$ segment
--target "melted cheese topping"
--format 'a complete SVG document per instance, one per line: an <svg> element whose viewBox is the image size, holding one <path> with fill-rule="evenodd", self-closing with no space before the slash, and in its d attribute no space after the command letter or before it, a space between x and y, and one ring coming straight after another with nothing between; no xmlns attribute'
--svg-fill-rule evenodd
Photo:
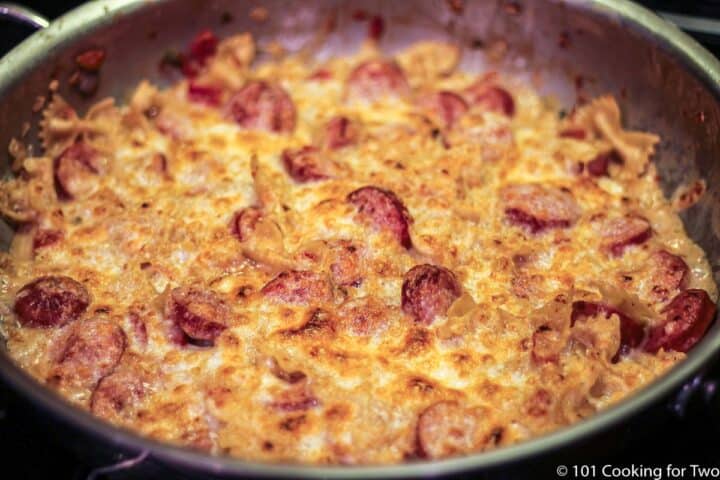
<svg viewBox="0 0 720 480"><path fill-rule="evenodd" d="M399 56L413 91L405 97L366 102L345 99L346 81L353 67L374 53L364 50L356 57L335 59L321 66L329 78L316 79L302 59L286 58L249 69L218 55L198 81L222 83L223 67L240 87L247 79L263 79L283 86L296 106L297 122L290 135L243 129L218 108L189 100L186 79L162 92L143 82L127 106L103 103L82 119L70 120L64 131L45 123L46 157L23 160L27 171L40 172L4 188L42 188L27 201L34 211L33 228L18 231L11 253L2 260L2 330L13 358L41 382L47 381L66 327L44 329L21 327L13 310L16 291L42 275L66 275L84 284L93 302L78 323L101 313L123 328L128 342L115 370L130 371L143 390L108 420L151 437L212 452L261 461L373 464L396 463L433 450L418 451L418 415L442 400L461 404L475 429L467 445L442 454L462 454L514 443L572 423L626 397L683 358L683 353L633 351L615 363L602 353L603 339L619 335L616 315L580 324L594 335L596 349L569 335L556 362L533 361L533 336L544 307L560 294L601 302L606 286L636 294L656 317L667 302L654 303L645 297L648 258L660 248L682 256L690 267L689 286L717 295L704 254L689 238L659 187L651 164L642 175L623 176L624 166L611 164L609 175L594 179L576 168L612 148L633 148L617 139L628 132L606 127L591 131L597 104L577 120L589 134L585 140L558 135L570 122L530 89L509 79L496 79L514 98L515 116L474 107L451 129L436 128L416 100L429 90L464 91L477 77L453 70L429 43ZM260 289L286 266L312 271L323 268L298 254L321 240L351 240L361 254L362 283L334 289L332 300L321 305L330 325L295 335L318 307L270 301ZM210 347L182 346L170 340L164 306L170 291L182 285L215 292L230 306L229 325ZM532 234L506 218L501 192L506 185L538 183L570 191L582 213L573 225ZM427 327L417 323L401 307L401 289L406 271L421 262L442 265L455 273L465 295ZM327 180L299 183L287 175L280 152L316 142L328 121L339 114L348 117L359 127L359 142L327 153L339 172ZM368 184L394 191L414 220L409 229L414 247L406 250L392 236L357 219L357 208L345 199L350 192ZM55 199L46 173L61 150L79 137L102 153L101 173L90 175L91 191L72 200ZM239 241L229 227L236 211L259 204L281 229L280 243L267 241L270 257ZM648 219L653 229L652 238L613 257L604 249L601 220L631 213ZM349 327L345 311L352 306L379 314L365 335ZM62 230L62 240L40 248L27 250L37 229ZM77 405L90 409L94 385L62 392Z"/></svg>

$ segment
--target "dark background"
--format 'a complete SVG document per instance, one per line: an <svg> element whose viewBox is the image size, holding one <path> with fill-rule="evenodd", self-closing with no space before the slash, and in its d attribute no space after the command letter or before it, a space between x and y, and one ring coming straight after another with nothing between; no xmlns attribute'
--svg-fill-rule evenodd
<svg viewBox="0 0 720 480"><path fill-rule="evenodd" d="M499 470L487 478L557 478L554 465L605 465L629 466L633 465L664 466L670 463L680 466L695 464L720 467L720 449L716 440L720 431L720 383L720 361L697 378L692 387L659 401L657 405L625 425L582 447L559 453L550 459L513 471ZM0 477L9 479L84 479L96 468L108 464L108 460L89 453L79 454L66 446L70 443L66 432L47 422L43 414L34 410L0 383L0 460L3 472ZM641 1L653 9L720 19L720 0ZM54 18L82 2L68 1L15 0L50 18ZM27 28L0 21L0 54L5 52L29 33ZM177 478L173 475L162 474L141 469L134 469L132 474L102 476L98 478ZM720 55L720 30L717 35L696 35L697 39L717 55Z"/></svg>

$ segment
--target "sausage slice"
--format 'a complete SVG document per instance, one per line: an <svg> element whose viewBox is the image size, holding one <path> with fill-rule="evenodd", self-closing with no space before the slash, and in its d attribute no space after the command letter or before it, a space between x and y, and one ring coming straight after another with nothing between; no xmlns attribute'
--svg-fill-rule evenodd
<svg viewBox="0 0 720 480"><path fill-rule="evenodd" d="M672 254L664 250L660 250L651 256L649 262L651 266L650 271L650 288L649 295L650 299L656 302L664 302L674 293L685 288L688 282L689 268L685 261L680 256Z"/></svg>
<svg viewBox="0 0 720 480"><path fill-rule="evenodd" d="M322 156L320 150L316 147L308 145L298 149L285 149L282 153L282 159L286 170L290 177L298 183L304 183L326 179L331 176L327 162Z"/></svg>
<svg viewBox="0 0 720 480"><path fill-rule="evenodd" d="M439 91L425 97L420 100L420 106L428 111L432 117L436 119L443 128L451 128L469 109L468 105L460 95L450 91Z"/></svg>
<svg viewBox="0 0 720 480"><path fill-rule="evenodd" d="M426 264L415 266L406 273L402 286L401 301L403 311L414 317L416 322L429 326L438 315L444 315L452 304L462 294L462 289L453 272L443 267Z"/></svg>
<svg viewBox="0 0 720 480"><path fill-rule="evenodd" d="M227 328L230 313L229 308L221 298L213 292L192 287L180 287L171 291L165 306L165 317L171 321L184 335L184 340L198 346L213 346L216 338Z"/></svg>
<svg viewBox="0 0 720 480"><path fill-rule="evenodd" d="M86 310L90 302L90 296L86 288L80 283L71 278L64 276L46 276L37 279L21 288L16 297L14 310L21 325L28 327L40 328L59 327L79 318Z"/></svg>
<svg viewBox="0 0 720 480"><path fill-rule="evenodd" d="M356 206L361 217L367 219L372 226L379 230L387 231L394 236L401 245L408 249L412 246L409 230L409 225L412 219L407 209L400 199L391 191L372 186L366 186L350 193L347 198L350 203Z"/></svg>
<svg viewBox="0 0 720 480"><path fill-rule="evenodd" d="M80 387L89 388L93 386L103 377L111 373L119 361L126 347L126 337L122 328L110 320L102 318L94 318L85 321L73 323L66 334L61 337L58 352L53 361L53 365L47 380L48 384L60 387Z"/></svg>
<svg viewBox="0 0 720 480"><path fill-rule="evenodd" d="M289 270L281 273L264 286L260 291L268 298L285 303L296 304L323 303L332 300L332 292L330 284L324 276L310 271Z"/></svg>
<svg viewBox="0 0 720 480"><path fill-rule="evenodd" d="M78 142L65 149L54 161L54 172L56 188L59 197L65 199L83 198L91 194L98 187L98 179L101 169L100 155L94 148L82 142Z"/></svg>
<svg viewBox="0 0 720 480"><path fill-rule="evenodd" d="M387 60L370 60L359 65L351 72L347 80L346 87L346 93L348 98L372 101L385 97L400 97L406 95L409 91L409 86L402 68L396 62Z"/></svg>
<svg viewBox="0 0 720 480"><path fill-rule="evenodd" d="M245 129L262 130L275 133L290 133L295 129L296 115L294 103L285 90L280 86L263 81L251 81L231 97L226 106L227 115Z"/></svg>
<svg viewBox="0 0 720 480"><path fill-rule="evenodd" d="M358 137L358 129L354 122L344 116L337 116L330 119L325 128L324 134L321 142L324 148L331 150L338 150L356 144Z"/></svg>
<svg viewBox="0 0 720 480"><path fill-rule="evenodd" d="M500 194L505 206L505 216L509 223L520 226L534 234L548 229L561 228L567 228L573 225L580 215L581 211L572 194L561 189L534 184L517 184L504 187Z"/></svg>
<svg viewBox="0 0 720 480"><path fill-rule="evenodd" d="M627 215L627 216L609 219L603 224L601 234L603 238L603 246L611 255L617 257L622 255L628 247L635 245L640 245L647 241L652 235L652 229L649 222L646 219L636 215Z"/></svg>
<svg viewBox="0 0 720 480"><path fill-rule="evenodd" d="M700 341L714 319L717 307L704 290L696 289L689 289L677 295L663 311L665 315L665 321L651 329L648 335L648 339L644 347L647 352L654 353L660 349L687 352Z"/></svg>
<svg viewBox="0 0 720 480"><path fill-rule="evenodd" d="M515 103L511 94L506 90L498 86L490 84L483 80L479 80L464 91L464 97L471 106L480 108L502 114L509 117L513 116L515 112Z"/></svg>

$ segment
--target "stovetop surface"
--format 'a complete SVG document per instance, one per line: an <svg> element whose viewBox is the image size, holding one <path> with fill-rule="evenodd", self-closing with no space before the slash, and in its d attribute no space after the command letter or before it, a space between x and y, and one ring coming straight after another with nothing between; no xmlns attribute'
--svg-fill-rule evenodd
<svg viewBox="0 0 720 480"><path fill-rule="evenodd" d="M604 464L623 467L638 466L663 467L663 478L670 478L666 469L668 464L688 467L685 478L690 478L690 464L697 464L710 467L720 467L720 453L716 439L720 432L720 396L717 382L699 383L685 404L676 402L677 394L661 401L656 406L611 434L602 444L581 453L574 451L561 461L568 465L596 465L596 478L603 478L601 469ZM0 382L0 458L4 473L0 477L10 479L85 479L97 468L107 463L92 456L75 453L64 446L67 442L54 430L43 429L43 420L27 409L22 400ZM641 2L655 10L720 19L720 0L689 1L685 0L649 0ZM555 464L539 464L523 472L504 473L502 468L486 478L558 478ZM19 0L50 17L55 17L82 2L76 1L61 1ZM100 475L94 478L159 478L159 473L149 473L140 467L120 474ZM720 57L720 31L718 37L698 36L699 41ZM720 361L706 372L708 379L720 379ZM0 37L13 34L17 40L20 34L0 25ZM11 42L3 37L0 41L0 53ZM575 478L571 470L567 478Z"/></svg>

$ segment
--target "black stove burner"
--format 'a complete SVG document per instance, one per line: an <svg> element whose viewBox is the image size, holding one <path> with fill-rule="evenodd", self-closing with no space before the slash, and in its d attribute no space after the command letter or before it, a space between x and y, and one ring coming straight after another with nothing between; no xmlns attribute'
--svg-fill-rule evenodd
<svg viewBox="0 0 720 480"><path fill-rule="evenodd" d="M486 474L464 476L475 479L558 478L559 466L566 465L570 468L566 478L582 478L573 474L573 466L595 466L595 478L603 478L601 469L605 465L620 467L662 467L663 478L668 478L667 464L688 468L684 478L691 478L690 465L695 464L707 467L720 467L720 458L715 440L720 434L720 361L707 371L689 382L680 390L618 428L603 434L584 445L572 446L567 450L523 466L509 465ZM83 455L68 447L71 432L46 423L44 417L0 383L0 453L5 479L50 479L91 480L133 478L180 478L177 472L163 471L160 466L143 456L102 460L90 453ZM668 18L690 33L714 53L720 57L720 0L689 1L685 0L656 1L648 0L641 3L660 12L672 14ZM76 0L56 1L25 0L19 2L54 17L82 2ZM27 32L14 30L3 24L0 28L0 55ZM584 473L593 473L587 468Z"/></svg>

